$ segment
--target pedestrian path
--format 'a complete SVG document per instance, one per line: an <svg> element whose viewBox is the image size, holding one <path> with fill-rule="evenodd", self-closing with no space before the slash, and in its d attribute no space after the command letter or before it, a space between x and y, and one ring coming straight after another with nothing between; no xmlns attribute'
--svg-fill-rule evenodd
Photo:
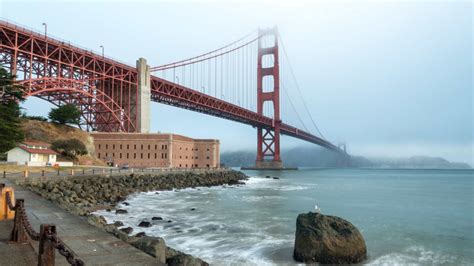
<svg viewBox="0 0 474 266"><path fill-rule="evenodd" d="M0 179L0 183L4 183L15 188L15 197L24 199L29 221L35 230L39 231L40 224L55 224L58 236L65 244L70 249L87 265L164 265L156 259L126 243L106 232L90 224L83 218L63 210L54 204L34 193L22 187L13 184L4 179ZM3 258L9 257L14 254L23 255L26 262L15 265L36 265L36 257L32 256L31 246L27 245L19 246L18 244L10 245L6 244L4 240L8 238L8 234L12 227L12 224L8 225L7 222L0 222L1 243L0 246L0 264L3 265ZM68 265L66 260L56 251L56 265ZM33 249L38 253L38 242L32 242ZM32 264L31 259L35 259Z"/></svg>

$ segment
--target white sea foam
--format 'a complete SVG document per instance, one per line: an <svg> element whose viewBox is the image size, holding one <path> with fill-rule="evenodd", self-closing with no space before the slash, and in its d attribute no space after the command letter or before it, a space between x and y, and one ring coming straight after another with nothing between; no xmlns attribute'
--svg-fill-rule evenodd
<svg viewBox="0 0 474 266"><path fill-rule="evenodd" d="M416 245L418 246L411 246L407 248L402 252L395 252L383 255L369 262L368 265L455 265L469 265L455 258L455 257L430 250L428 250L422 246Z"/></svg>

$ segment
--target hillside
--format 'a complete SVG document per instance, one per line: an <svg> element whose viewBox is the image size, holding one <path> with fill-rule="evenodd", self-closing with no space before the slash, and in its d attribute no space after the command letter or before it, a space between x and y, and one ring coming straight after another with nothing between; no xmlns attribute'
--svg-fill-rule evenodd
<svg viewBox="0 0 474 266"><path fill-rule="evenodd" d="M436 169L469 169L472 167L466 163L450 162L444 158L425 156L413 156L408 158L392 159L366 158L362 156L356 156L352 155L350 159L349 166L354 167L383 168L397 168ZM300 147L287 150L283 150L281 154L282 159L285 165L291 167L339 167L341 164L341 158L336 154L325 149L316 147L306 148ZM234 152L226 152L221 155L221 162L229 166L250 166L255 164L256 152L244 151L236 151Z"/></svg>
<svg viewBox="0 0 474 266"><path fill-rule="evenodd" d="M32 120L24 119L22 123L22 127L24 131L25 135L25 139L30 140L35 140L50 143L60 139L70 139L75 138L79 140L84 143L88 151L88 155L80 156L78 159L78 164L85 165L104 165L104 163L95 157L95 150L93 142L93 138L86 132L74 127L47 122ZM65 160L62 157L61 160Z"/></svg>

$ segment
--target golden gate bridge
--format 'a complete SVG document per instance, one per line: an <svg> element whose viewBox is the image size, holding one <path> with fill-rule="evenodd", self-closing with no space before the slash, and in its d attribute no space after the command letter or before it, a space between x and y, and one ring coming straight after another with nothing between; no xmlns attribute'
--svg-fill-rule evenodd
<svg viewBox="0 0 474 266"><path fill-rule="evenodd" d="M0 20L0 64L17 76L16 81L24 87L26 97L35 96L57 105L75 104L82 113L81 128L88 131L121 132L149 132L150 101L166 104L246 124L257 128L257 167L268 168L282 167L280 152L280 135L282 134L316 144L346 156L345 147L336 146L325 138L317 126L309 110L290 64L283 43L276 27L263 30L256 30L233 42L212 51L190 58L155 67L148 66L145 59L140 58L135 66L129 65L49 36L7 21ZM305 124L297 107L301 108L311 122ZM294 101L295 97L299 97L300 102L299 107ZM285 55L280 58L281 51Z"/></svg>

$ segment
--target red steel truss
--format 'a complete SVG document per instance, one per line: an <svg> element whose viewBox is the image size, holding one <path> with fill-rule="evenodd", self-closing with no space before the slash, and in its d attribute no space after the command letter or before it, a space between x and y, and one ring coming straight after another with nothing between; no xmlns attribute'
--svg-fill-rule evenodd
<svg viewBox="0 0 474 266"><path fill-rule="evenodd" d="M71 45L4 21L0 21L0 65L8 68L17 75L17 80L26 86L26 96L36 96L58 105L69 103L75 104L82 111L83 117L82 128L89 130L105 131L110 132L116 131L137 132L138 84L138 73L136 68ZM276 125L279 124L281 134L285 134L297 138L340 152L339 148L327 141L311 134L281 122L278 117L276 121L263 115L169 81L151 76L151 100L239 122L256 127L263 130L275 132ZM273 139L280 135L270 132Z"/></svg>

